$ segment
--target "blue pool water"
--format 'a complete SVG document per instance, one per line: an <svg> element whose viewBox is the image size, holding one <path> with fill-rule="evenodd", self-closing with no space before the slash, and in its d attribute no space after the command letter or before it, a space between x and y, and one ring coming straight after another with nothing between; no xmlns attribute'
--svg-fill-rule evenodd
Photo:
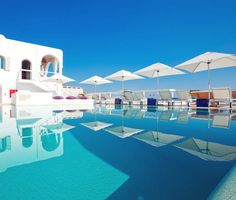
<svg viewBox="0 0 236 200"><path fill-rule="evenodd" d="M114 106L98 107L93 110L57 110L50 108L17 108L8 106L0 109L0 199L37 199L94 199L135 199L139 200L148 199L176 199L184 200L194 199L198 200L205 199L235 199L236 186L236 113L225 111L190 110L186 109L158 108L112 107Z"/></svg>

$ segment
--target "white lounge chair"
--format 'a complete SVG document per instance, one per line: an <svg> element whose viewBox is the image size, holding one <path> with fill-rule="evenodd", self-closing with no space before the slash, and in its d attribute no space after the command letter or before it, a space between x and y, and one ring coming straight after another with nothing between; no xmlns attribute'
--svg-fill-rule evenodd
<svg viewBox="0 0 236 200"><path fill-rule="evenodd" d="M115 99L112 97L110 93L102 93L101 96L101 104L107 104L105 105L110 104L114 104Z"/></svg>
<svg viewBox="0 0 236 200"><path fill-rule="evenodd" d="M133 104L140 105L147 105L147 98L146 100L145 96L143 92L134 92L133 95Z"/></svg>
<svg viewBox="0 0 236 200"><path fill-rule="evenodd" d="M213 101L216 102L217 102L217 107L231 107L231 102L232 98L231 89L228 87L224 87L220 88L212 88L213 97Z"/></svg>
<svg viewBox="0 0 236 200"><path fill-rule="evenodd" d="M133 95L132 91L124 91L122 97L123 95L123 104L126 105L124 104L128 105L126 104L131 105L133 101Z"/></svg>
<svg viewBox="0 0 236 200"><path fill-rule="evenodd" d="M190 106L196 105L196 101L193 99L192 98L190 91L191 90L176 90L176 95L178 99L179 100L175 100L174 104L176 104L176 102L180 102L181 106L185 105L189 107Z"/></svg>
<svg viewBox="0 0 236 200"><path fill-rule="evenodd" d="M161 90L159 91L160 99L158 99L158 105L162 105L173 106L173 102L172 95L170 90Z"/></svg>

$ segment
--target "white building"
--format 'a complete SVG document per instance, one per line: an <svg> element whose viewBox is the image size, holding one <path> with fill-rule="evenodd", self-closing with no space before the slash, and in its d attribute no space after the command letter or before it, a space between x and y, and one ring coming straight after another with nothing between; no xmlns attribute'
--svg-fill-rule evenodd
<svg viewBox="0 0 236 200"><path fill-rule="evenodd" d="M48 105L69 104L65 99L59 101L52 98L54 96L64 96L62 97L77 95L84 92L81 88L64 89L62 82L45 81L46 79L54 74L63 75L63 54L62 50L54 48L38 45L8 39L2 35L0 35L0 104L29 105ZM92 100L84 100L75 99L77 100L70 101L70 103L82 106L92 105Z"/></svg>

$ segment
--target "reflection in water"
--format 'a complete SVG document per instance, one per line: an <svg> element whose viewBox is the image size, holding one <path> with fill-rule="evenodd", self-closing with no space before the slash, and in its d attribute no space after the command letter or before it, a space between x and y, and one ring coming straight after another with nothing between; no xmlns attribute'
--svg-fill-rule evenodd
<svg viewBox="0 0 236 200"><path fill-rule="evenodd" d="M49 152L56 150L59 147L60 143L60 135L58 134L52 133L54 132L50 132L47 134L42 134L41 137L42 146L44 149L45 150Z"/></svg>
<svg viewBox="0 0 236 200"><path fill-rule="evenodd" d="M99 121L96 121L92 122L82 123L80 124L94 131L98 131L102 129L106 128L112 125L111 123L107 123Z"/></svg>
<svg viewBox="0 0 236 200"><path fill-rule="evenodd" d="M174 146L200 158L209 161L230 161L236 159L236 147L229 145L213 142L209 142L203 139L197 139L194 137L190 137L193 124L190 124L196 119L201 120L197 128L203 132L208 132L212 128L230 128L230 123L236 114L228 111L216 110L210 111L202 109L189 110L191 109L161 107L161 110L151 107L139 109L127 106L115 107L109 106L109 112L104 108L96 108L96 111L91 111L93 112L102 114L106 113L105 117L111 115L121 117L121 126L113 126L104 129L105 131L121 138L126 138L131 136L134 138L152 146L159 147L172 144ZM156 122L151 124L156 126L156 130L151 130L150 126L145 128L140 128L124 126L125 118L140 119L140 118L154 120ZM93 122L81 123L81 124L91 129L96 129L95 126L99 127L99 123ZM168 130L168 132L158 130L161 123L164 124L165 128L172 124L173 124L173 130ZM205 120L208 125L203 127L204 131L201 127L203 125ZM177 133L189 133L189 135L180 135ZM179 125L180 128L177 132L175 127ZM98 131L104 128L101 122L101 128L96 130ZM104 123L104 125L110 123ZM144 133L140 132L144 131Z"/></svg>
<svg viewBox="0 0 236 200"><path fill-rule="evenodd" d="M22 144L25 148L29 148L33 143L33 129L29 127L25 128L22 128Z"/></svg>
<svg viewBox="0 0 236 200"><path fill-rule="evenodd" d="M133 136L134 138L144 142L153 146L158 147L164 146L175 142L183 138L182 136L175 135L169 134L165 134L160 132L154 131L150 131L143 133Z"/></svg>
<svg viewBox="0 0 236 200"><path fill-rule="evenodd" d="M0 173L11 167L34 162L35 162L63 155L63 132L70 130L75 127L63 123L64 116L64 112L54 112L51 110L37 110L37 112L31 108L20 108L15 110L11 106L2 107L3 111L2 123L0 123ZM13 113L13 109L16 115L8 115L8 113ZM68 117L68 112L65 116Z"/></svg>
<svg viewBox="0 0 236 200"><path fill-rule="evenodd" d="M129 127L124 126L120 126L118 127L113 127L105 129L106 132L107 130L107 132L117 136L121 138L125 138L133 135L143 131L142 129L131 128Z"/></svg>
<svg viewBox="0 0 236 200"><path fill-rule="evenodd" d="M179 195L183 189L188 188L189 194L185 194L181 193L178 199L189 199L189 195L198 192L192 188L201 183L206 176L212 181L200 187L205 193L200 197L206 197L226 173L229 167L233 166L236 156L235 127L235 114L228 111L214 112L198 110L164 108L158 109L127 107L121 107L117 108L109 105L108 109L102 106L93 111L88 111L84 114L77 110L48 109L44 110L33 108L16 108L13 113L11 107L4 107L0 124L0 173L11 167L53 158L65 155L59 159L55 159L52 165L61 160L67 167L60 177L62 186L66 184L70 186L71 181L76 184L81 178L81 186L86 189L79 192L90 191L91 184L86 185L88 180L93 180L94 188L100 187L103 180L105 185L112 185L109 181L114 182L110 174L117 176L117 183L113 189L109 190L109 194L114 195L114 199L136 199L141 196L146 199L166 199L172 199L171 193ZM55 168L53 180L62 172L63 164L49 167ZM71 130L75 126L74 131L65 138L64 132ZM90 175L97 172L100 176L98 180ZM108 165L106 174L98 171ZM68 119L73 126L64 123L63 119ZM64 143L69 150L64 154ZM90 134L93 130L100 134ZM74 193L76 199L78 186ZM98 167L98 163L102 163L102 167ZM178 184L172 178L176 177ZM95 163L94 158L100 161ZM1 173L7 175L11 173Z"/></svg>
<svg viewBox="0 0 236 200"><path fill-rule="evenodd" d="M236 158L236 147L234 146L225 145L212 142L210 142L194 138L190 138L186 140L185 140L182 142L175 145L177 147L187 152L204 160L211 161L228 161L235 160Z"/></svg>
<svg viewBox="0 0 236 200"><path fill-rule="evenodd" d="M0 138L0 153L1 153L7 150L10 150L11 143L10 138L10 136L7 136L3 138Z"/></svg>

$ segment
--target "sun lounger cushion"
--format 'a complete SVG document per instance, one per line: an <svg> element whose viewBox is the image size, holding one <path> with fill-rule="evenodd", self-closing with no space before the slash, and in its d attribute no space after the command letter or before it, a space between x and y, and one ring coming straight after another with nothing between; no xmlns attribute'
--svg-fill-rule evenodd
<svg viewBox="0 0 236 200"><path fill-rule="evenodd" d="M89 99L85 96L80 96L79 99Z"/></svg>
<svg viewBox="0 0 236 200"><path fill-rule="evenodd" d="M53 99L58 100L64 99L64 97L60 96L54 96Z"/></svg>
<svg viewBox="0 0 236 200"><path fill-rule="evenodd" d="M69 96L67 97L66 98L66 99L73 100L74 99L78 99L74 96Z"/></svg>

